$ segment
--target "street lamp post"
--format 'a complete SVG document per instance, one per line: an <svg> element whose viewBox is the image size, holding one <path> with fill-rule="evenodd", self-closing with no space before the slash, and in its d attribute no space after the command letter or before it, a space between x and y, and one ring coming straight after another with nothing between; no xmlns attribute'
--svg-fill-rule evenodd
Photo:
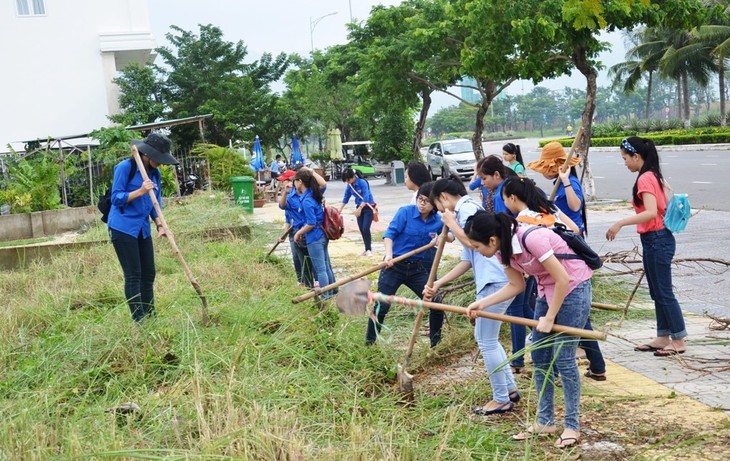
<svg viewBox="0 0 730 461"><path fill-rule="evenodd" d="M329 16L336 15L337 13L338 12L333 12L319 17L315 19L310 18L310 39L311 49L313 53L314 51L313 36L313 32L316 27L321 20Z"/></svg>

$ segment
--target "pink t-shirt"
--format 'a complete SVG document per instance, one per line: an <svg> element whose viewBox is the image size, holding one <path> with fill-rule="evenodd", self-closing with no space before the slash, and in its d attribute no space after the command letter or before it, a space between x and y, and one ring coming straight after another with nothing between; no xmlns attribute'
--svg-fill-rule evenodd
<svg viewBox="0 0 730 461"><path fill-rule="evenodd" d="M637 232L641 234L653 231L661 230L665 228L663 221L666 208L666 197L663 189L653 172L647 171L639 176L637 182L637 194L641 197L642 193L648 193L656 197L658 212L656 217L649 221L637 224ZM640 206L632 202L634 210L638 214L646 210L643 204Z"/></svg>
<svg viewBox="0 0 730 461"><path fill-rule="evenodd" d="M555 286L554 280L541 263L554 254L575 254L559 235L547 228L539 228L532 231L528 234L525 240L527 251L522 248L522 234L531 227L520 225L512 240L513 255L509 263L511 267L519 271L536 277L538 284L538 296L544 296L548 301L552 298ZM558 259L569 276L568 294L581 283L591 278L593 271L580 259ZM499 258L501 262L501 255L498 251Z"/></svg>

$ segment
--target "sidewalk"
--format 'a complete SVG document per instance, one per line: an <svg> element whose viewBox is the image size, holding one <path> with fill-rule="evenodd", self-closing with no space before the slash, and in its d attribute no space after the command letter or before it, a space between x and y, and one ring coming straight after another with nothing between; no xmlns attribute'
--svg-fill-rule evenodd
<svg viewBox="0 0 730 461"><path fill-rule="evenodd" d="M677 408L677 419L685 418L684 411L691 413L706 423L730 416L730 330L718 331L708 328L712 320L702 315L705 310L730 319L730 302L726 296L730 291L730 277L726 275L727 267L710 264L687 263L673 269L675 291L683 308L688 332L688 353L670 358L659 358L650 353L633 351L634 346L646 343L653 338L656 326L653 320L628 321L610 327L608 340L600 344L608 365L608 381L602 382L586 381L588 387L628 395L658 395L671 399L672 390L704 405L684 403ZM717 258L730 260L730 213L710 211L703 211L693 217L684 233L677 235L677 258ZM621 217L634 212L627 204L611 204L589 210L590 233L587 240L599 254L630 250L635 247L640 248L638 236L633 228L624 228L614 242L606 242L604 235L608 227ZM380 222L373 224L373 251L372 264L379 262L383 251L382 242L379 238L398 207L409 202L411 194L404 186L383 186L382 181L372 180L371 184L380 209ZM357 257L363 248L351 204L345 208L346 233L343 238L330 244L330 254L333 259L341 261ZM276 204L267 204L263 209L256 209L251 219L256 222L283 222L283 213ZM340 182L330 181L326 195L330 203L336 203L345 188ZM352 274L335 261L334 268L337 277ZM460 245L447 245L446 255L459 256ZM641 305L635 301L630 308L654 309L651 303ZM283 256L289 251L287 245L280 245L279 250ZM624 266L608 265L618 270L626 270ZM616 313L617 322L621 313Z"/></svg>

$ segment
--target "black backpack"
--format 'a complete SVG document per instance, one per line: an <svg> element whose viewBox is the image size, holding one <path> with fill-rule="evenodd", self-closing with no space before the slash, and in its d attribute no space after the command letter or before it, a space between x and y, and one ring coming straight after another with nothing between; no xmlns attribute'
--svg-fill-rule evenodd
<svg viewBox="0 0 730 461"><path fill-rule="evenodd" d="M562 238L576 254L562 253L563 254L554 253L558 259L582 259L591 270L596 270L602 267L603 263L599 255L590 247L582 236L568 229L564 224L556 223L551 229ZM526 230L522 236L522 245L524 249L528 251L525 240L527 235L535 229L539 227L546 227L544 226L533 226Z"/></svg>
<svg viewBox="0 0 730 461"><path fill-rule="evenodd" d="M107 223L108 219L108 216L112 206L111 199L111 195L112 185L106 190L105 194L99 196L97 208L101 212L102 216L101 218L102 222ZM128 176L128 184L132 179L137 171L137 166L135 161L130 158L131 165L130 172Z"/></svg>

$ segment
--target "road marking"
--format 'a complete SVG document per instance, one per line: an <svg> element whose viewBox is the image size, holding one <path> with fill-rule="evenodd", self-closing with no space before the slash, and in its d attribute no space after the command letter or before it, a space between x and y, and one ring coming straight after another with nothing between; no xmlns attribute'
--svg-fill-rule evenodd
<svg viewBox="0 0 730 461"><path fill-rule="evenodd" d="M601 176L593 176L594 179L605 179L605 177Z"/></svg>
<svg viewBox="0 0 730 461"><path fill-rule="evenodd" d="M718 155L707 155L708 158L717 158L720 156Z"/></svg>
<svg viewBox="0 0 730 461"><path fill-rule="evenodd" d="M696 181L692 181L693 184L712 184L712 182Z"/></svg>
<svg viewBox="0 0 730 461"><path fill-rule="evenodd" d="M719 164L715 163L702 163L701 166L716 166Z"/></svg>

